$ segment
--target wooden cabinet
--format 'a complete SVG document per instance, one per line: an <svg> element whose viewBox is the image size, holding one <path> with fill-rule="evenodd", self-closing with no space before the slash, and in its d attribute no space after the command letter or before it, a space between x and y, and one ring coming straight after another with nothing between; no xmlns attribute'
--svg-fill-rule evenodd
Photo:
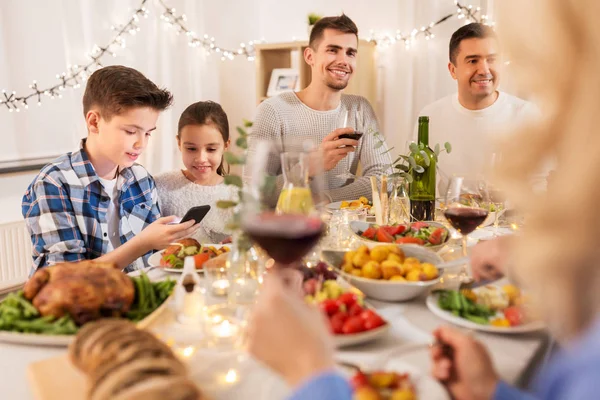
<svg viewBox="0 0 600 400"><path fill-rule="evenodd" d="M301 90L310 84L311 78L311 68L304 60L304 51L308 44L307 40L287 43L255 44L256 86L256 99L258 104L267 98L267 93L272 71L278 68L293 68L299 71ZM376 52L375 43L360 39L358 49L357 66L348 86L343 92L349 94L357 94L366 97L377 112L377 75Z"/></svg>

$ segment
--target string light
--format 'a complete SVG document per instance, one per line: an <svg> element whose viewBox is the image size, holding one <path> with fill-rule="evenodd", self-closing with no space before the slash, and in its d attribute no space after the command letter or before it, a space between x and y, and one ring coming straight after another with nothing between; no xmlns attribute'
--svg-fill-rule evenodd
<svg viewBox="0 0 600 400"><path fill-rule="evenodd" d="M29 85L30 93L18 97L15 91L9 93L5 90L2 90L2 98L0 98L0 106L5 106L9 112L19 112L21 108L29 109L29 101L36 101L39 107L44 96L48 97L51 99L62 98L62 92L68 88L78 89L84 81L96 70L103 67L102 58L108 54L115 57L117 48L123 48L127 45L123 36L127 34L131 35L135 35L140 29L138 24L141 17L147 18L148 10L144 7L148 0L141 0L140 4L126 24L117 26L112 26L111 29L116 32L109 43L104 46L94 45L90 53L87 55L90 61L83 65L67 65L68 72L63 72L56 75L56 79L60 82L50 87L44 88L40 88L35 80Z"/></svg>
<svg viewBox="0 0 600 400"><path fill-rule="evenodd" d="M455 0L454 2L457 8L456 11L443 17L436 21L432 22L428 25L413 29L410 33L404 34L398 29L395 35L384 34L376 35L371 29L368 41L373 42L378 46L384 48L401 42L407 50L410 49L418 37L422 36L427 40L435 39L435 35L432 31L433 28L454 17L465 20L465 25L474 22L483 23L487 25L493 25L486 14L478 17L481 13L481 8L470 5L466 6Z"/></svg>
<svg viewBox="0 0 600 400"><path fill-rule="evenodd" d="M246 57L248 61L253 61L255 58L254 44L261 42L259 41L250 41L247 43L241 43L237 49L229 49L219 46L215 42L215 38L205 34L200 37L194 32L187 28L185 23L187 20L185 14L177 15L175 9L168 6L163 0L159 0L159 4L163 7L164 11L160 17L168 26L174 29L177 35L186 35L189 47L202 47L208 53L216 53L220 55L222 60L232 60L236 57L241 56Z"/></svg>
<svg viewBox="0 0 600 400"><path fill-rule="evenodd" d="M148 10L144 7L149 0L141 0L140 5L126 24L118 26L111 26L111 30L116 32L111 41L105 46L94 45L93 49L88 55L90 61L84 65L67 65L68 72L55 75L59 82L53 86L44 89L40 88L35 80L29 87L31 91L28 95L17 96L15 91L10 92L3 90L0 99L0 108L3 104L10 112L19 112L21 108L29 109L29 101L36 101L39 106L44 95L51 99L62 98L62 92L68 88L79 88L95 70L103 67L101 59L108 54L116 58L118 48L126 48L126 42L123 36L127 34L134 35L140 30L138 23L141 17L147 18ZM265 41L251 41L242 44L236 49L225 48L216 44L215 38L205 34L201 37L187 27L185 23L187 19L185 14L177 15L175 9L168 6L164 0L158 1L163 10L160 18L169 26L173 28L178 35L182 34L186 36L190 47L202 47L208 54L215 53L221 56L221 60L232 60L241 55L251 62L255 60L255 50L254 45ZM465 20L465 24L473 22L478 22L493 26L487 15L480 15L481 7L466 6L455 0L456 12L447 15L425 26L413 29L409 34L403 34L398 29L395 35L380 34L376 35L372 30L367 41L374 42L377 46L386 47L398 43L403 43L408 50L419 36L423 36L427 41L436 38L432 29L453 17Z"/></svg>

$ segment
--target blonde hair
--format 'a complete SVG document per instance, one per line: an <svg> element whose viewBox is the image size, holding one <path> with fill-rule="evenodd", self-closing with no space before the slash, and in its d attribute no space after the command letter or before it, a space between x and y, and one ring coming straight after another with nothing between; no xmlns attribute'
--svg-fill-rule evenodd
<svg viewBox="0 0 600 400"><path fill-rule="evenodd" d="M501 41L521 88L535 97L542 109L543 119L535 126L530 126L515 133L511 141L504 143L503 153L511 155L499 169L500 182L510 194L510 198L529 216L522 240L515 241L514 273L521 283L528 288L555 336L565 339L581 334L596 317L600 309L600 218L596 216L600 195L600 28L597 18L600 14L600 2L593 0L503 0L499 5L498 29ZM549 181L548 192L535 196L524 177L533 175L548 156L556 159L557 167Z"/></svg>

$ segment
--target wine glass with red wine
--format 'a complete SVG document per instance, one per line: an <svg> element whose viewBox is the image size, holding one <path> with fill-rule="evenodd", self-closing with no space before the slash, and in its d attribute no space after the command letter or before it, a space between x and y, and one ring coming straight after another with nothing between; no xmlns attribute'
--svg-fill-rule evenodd
<svg viewBox="0 0 600 400"><path fill-rule="evenodd" d="M359 144L354 153L349 153L340 163L346 170L342 173L336 175L336 177L347 180L352 180L356 179L356 175L352 171L357 165L359 156L358 153L360 150L360 140L362 137L364 132L362 132L363 126L363 119L362 112L359 106L355 112L351 113L349 111L344 105L341 105L340 115L339 113L336 128L343 128L352 127L354 128L354 132L339 135L337 139L351 139L359 141ZM351 123L353 119L355 123Z"/></svg>
<svg viewBox="0 0 600 400"><path fill-rule="evenodd" d="M244 202L249 204L242 210L242 229L248 237L262 248L275 262L275 266L280 267L294 266L305 257L321 238L325 231L325 227L320 215L320 209L323 186L320 182L323 174L317 171L309 186L313 196L314 210L308 213L293 210L275 211L274 205L270 200L271 196L264 196L264 182L274 179L267 173L265 159L270 158L262 156L257 159L248 159L247 165L250 176L248 180L250 185L257 185L257 187L249 188L248 193L262 194L253 200L250 194L244 196ZM322 172L322 158L311 154L311 160ZM256 152L260 154L274 152L278 153L274 146L263 142L260 146L272 146L269 151L264 150Z"/></svg>
<svg viewBox="0 0 600 400"><path fill-rule="evenodd" d="M450 180L446 194L444 215L452 227L460 233L461 237L462 256L467 256L467 241L468 235L481 225L488 216L489 208L489 197L486 192L485 187L479 179L469 179L463 176L458 177L454 176ZM467 278L466 266L463 266L459 275L461 280Z"/></svg>

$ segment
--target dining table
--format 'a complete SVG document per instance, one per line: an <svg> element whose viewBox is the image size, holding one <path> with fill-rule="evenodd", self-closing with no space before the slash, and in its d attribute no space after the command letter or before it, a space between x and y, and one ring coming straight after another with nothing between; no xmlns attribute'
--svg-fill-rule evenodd
<svg viewBox="0 0 600 400"><path fill-rule="evenodd" d="M431 367L429 344L433 342L432 332L438 327L447 323L429 311L425 304L426 293L418 298L402 302L388 302L366 299L390 325L387 335L374 341L337 349L335 357L339 363L351 363L365 369L374 369L389 364L390 360L397 360L409 366L421 376L429 376ZM223 352L199 348L187 358L193 380L214 400L243 398L252 399L285 399L292 391L278 375L243 352ZM551 342L545 330L523 334L504 334L488 333L475 330L469 333L484 344L489 351L494 365L501 379L510 384L525 386L531 376L544 360ZM28 366L37 362L66 354L68 348L0 342L0 391L2 399L19 400L40 399L39 393L35 392L28 371ZM170 277L176 280L180 275L165 272L159 268L150 268L146 271L151 280L160 280ZM491 227L478 230L480 239L490 238ZM455 249L445 251L445 259L457 257ZM65 393L69 391L68 383L64 388Z"/></svg>

